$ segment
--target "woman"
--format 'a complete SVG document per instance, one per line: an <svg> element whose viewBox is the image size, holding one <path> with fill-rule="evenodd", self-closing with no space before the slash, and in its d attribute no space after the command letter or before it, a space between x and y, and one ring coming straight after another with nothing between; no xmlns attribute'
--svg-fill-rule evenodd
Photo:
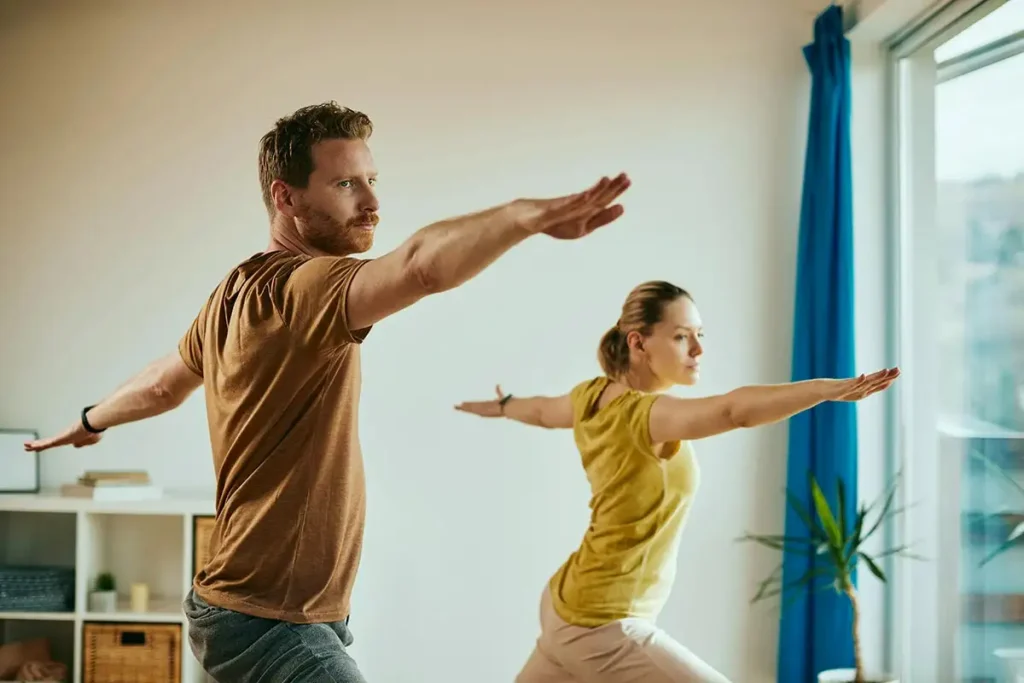
<svg viewBox="0 0 1024 683"><path fill-rule="evenodd" d="M582 382L564 396L517 398L502 393L500 386L496 400L461 403L455 409L485 417L504 417L540 427L572 429L592 489L591 522L580 545L550 579L542 598L540 636L516 683L728 682L725 678L657 627L656 621L674 582L679 536L698 484L699 473L690 442L732 430L778 422L826 401L855 401L887 388L899 374L895 368L852 379L821 379L777 385L748 386L708 398L684 399L663 394L671 386L696 384L702 352L702 323L695 303L686 291L670 283L655 280L636 287L626 299L620 319L601 339L598 358L605 375Z"/></svg>

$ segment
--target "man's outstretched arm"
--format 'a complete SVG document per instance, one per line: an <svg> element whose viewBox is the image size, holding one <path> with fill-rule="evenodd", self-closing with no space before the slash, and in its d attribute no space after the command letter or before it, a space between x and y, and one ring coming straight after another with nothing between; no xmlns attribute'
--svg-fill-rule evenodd
<svg viewBox="0 0 1024 683"><path fill-rule="evenodd" d="M622 207L613 203L629 188L630 180L623 174L613 179L604 178L585 192L558 198L518 200L480 212L438 222L419 230L395 250L362 266L353 277L346 298L348 328L354 330L364 329L427 296L455 288L477 275L510 249L532 235L545 234L560 239L578 239L617 219L623 212Z"/></svg>
<svg viewBox="0 0 1024 683"><path fill-rule="evenodd" d="M90 426L95 430L101 431L111 427L156 416L179 406L202 384L202 378L189 369L177 351L152 363L117 389L109 396L88 410L85 417ZM30 451L40 451L67 445L78 447L94 444L99 441L101 434L88 431L79 418L67 429L55 436L26 443L25 448Z"/></svg>

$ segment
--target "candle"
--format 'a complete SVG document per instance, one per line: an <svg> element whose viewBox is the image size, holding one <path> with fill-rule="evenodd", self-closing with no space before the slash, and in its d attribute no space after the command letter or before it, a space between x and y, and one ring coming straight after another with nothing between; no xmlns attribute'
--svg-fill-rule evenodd
<svg viewBox="0 0 1024 683"><path fill-rule="evenodd" d="M134 612L148 612L149 594L148 584L144 583L133 583L131 587L130 599L131 609Z"/></svg>

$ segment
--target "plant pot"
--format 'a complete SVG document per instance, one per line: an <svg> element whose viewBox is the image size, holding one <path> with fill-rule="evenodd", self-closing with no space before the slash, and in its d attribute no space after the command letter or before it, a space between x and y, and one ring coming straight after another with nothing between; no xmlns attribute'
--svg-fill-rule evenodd
<svg viewBox="0 0 1024 683"><path fill-rule="evenodd" d="M117 611L117 595L116 591L92 591L89 595L89 611L96 613L108 613Z"/></svg>
<svg viewBox="0 0 1024 683"><path fill-rule="evenodd" d="M855 683L856 670L852 668L845 669L835 669L823 671L818 674L818 683ZM865 673L864 683L899 683L899 679L895 675L887 674L881 674L870 670Z"/></svg>
<svg viewBox="0 0 1024 683"><path fill-rule="evenodd" d="M994 650L994 655L1003 661L1008 675L1007 679L1008 683L1024 683L1024 648L1002 648Z"/></svg>

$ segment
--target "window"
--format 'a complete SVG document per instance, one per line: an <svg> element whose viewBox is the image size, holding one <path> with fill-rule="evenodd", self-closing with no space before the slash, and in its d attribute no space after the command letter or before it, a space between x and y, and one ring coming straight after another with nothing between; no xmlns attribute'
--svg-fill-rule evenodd
<svg viewBox="0 0 1024 683"><path fill-rule="evenodd" d="M990 13L971 24L934 49L934 59L940 63L947 63L970 52L991 47L998 42L1024 30L1024 5L1020 2L1010 2L996 8Z"/></svg>
<svg viewBox="0 0 1024 683"><path fill-rule="evenodd" d="M899 565L898 656L904 676L911 681L1024 681L1024 0L953 1L941 4L931 19L893 45L897 193L894 202L900 249L900 355L909 381L901 396L901 457L907 477L906 502L917 506L906 516L901 536L926 548L925 562Z"/></svg>

